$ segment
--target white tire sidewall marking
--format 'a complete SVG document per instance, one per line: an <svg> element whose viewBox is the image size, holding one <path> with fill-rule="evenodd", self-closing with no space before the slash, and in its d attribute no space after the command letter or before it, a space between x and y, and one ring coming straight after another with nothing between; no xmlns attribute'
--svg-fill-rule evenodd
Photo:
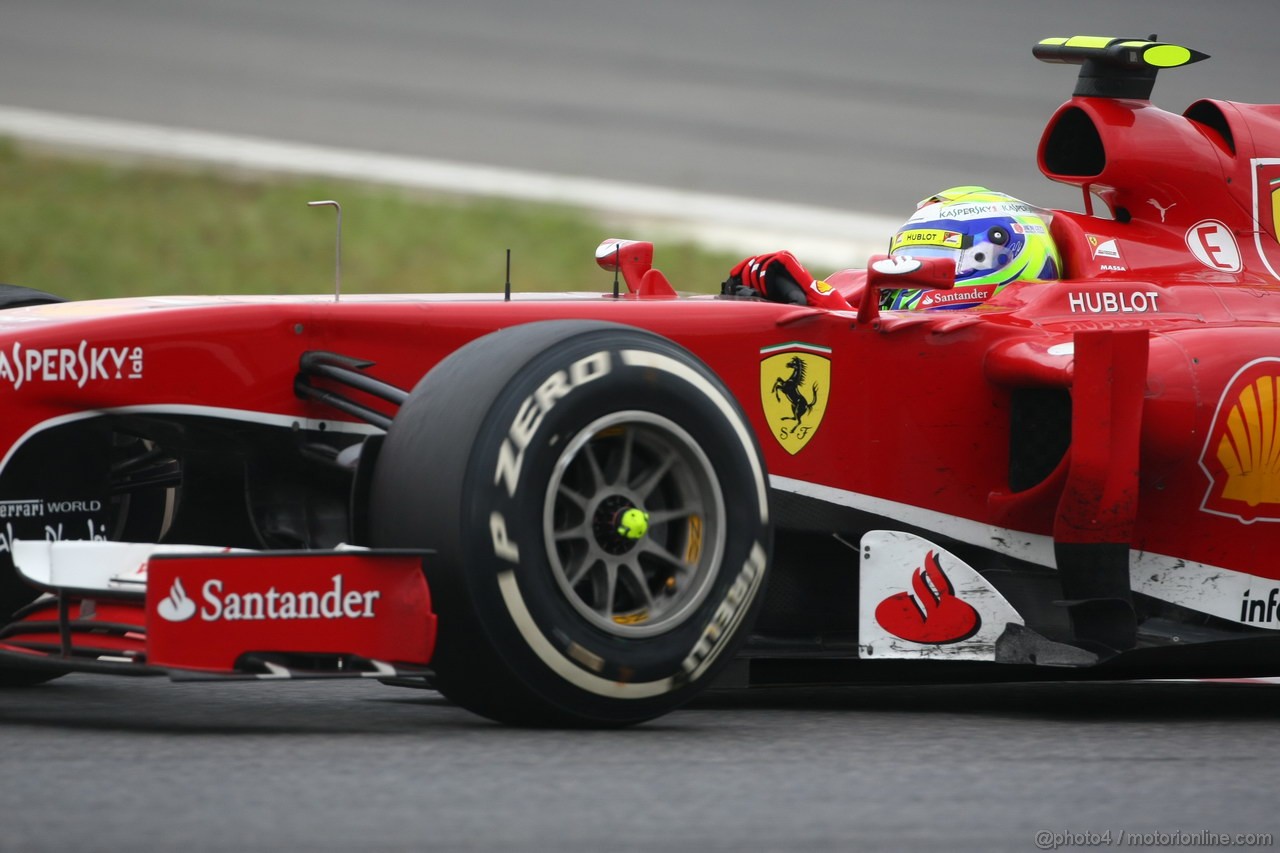
<svg viewBox="0 0 1280 853"><path fill-rule="evenodd" d="M624 350L621 354L622 362L628 366L645 367L663 370L674 375L692 385L713 402L733 429L751 466L757 494L761 523L769 524L768 498L765 477L761 462L755 451L751 434L731 403L718 389L695 371L673 358L663 354L640 350Z"/></svg>
<svg viewBox="0 0 1280 853"><path fill-rule="evenodd" d="M679 680L674 676L647 682L623 683L603 678L587 671L561 652L541 631L529 610L512 568L498 572L498 588L513 624L533 653L553 672L580 689L602 697L629 700L640 700L666 694L701 676L711 665L726 646L717 641L708 654L700 659L695 670ZM756 487L761 524L768 525L768 500L763 468L748 429L729 400L711 382L673 357L644 350L627 349L620 353L624 365L661 370L679 378L698 390L717 407L733 429L749 462ZM720 634L731 637L758 593L764 572L755 572L747 593L733 615L731 624L724 626ZM740 572L747 572L755 562L763 562L761 544L754 542ZM711 630L721 607L717 607L712 613L698 640L684 659L689 659Z"/></svg>

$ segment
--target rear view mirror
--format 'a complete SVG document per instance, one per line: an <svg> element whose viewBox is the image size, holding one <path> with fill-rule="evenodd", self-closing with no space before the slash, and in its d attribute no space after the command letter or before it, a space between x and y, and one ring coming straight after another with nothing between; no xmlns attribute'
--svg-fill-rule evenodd
<svg viewBox="0 0 1280 853"><path fill-rule="evenodd" d="M660 271L652 267L654 249L653 242L637 241L609 237L596 248L596 262L603 270L620 274L627 285L630 294L638 298L673 298L677 295L667 278ZM615 297L618 295L615 277Z"/></svg>
<svg viewBox="0 0 1280 853"><path fill-rule="evenodd" d="M608 238L596 248L596 262L603 269L609 272L620 272L629 289L634 292L638 289L641 278L652 268L654 246L651 242L638 241L616 238Z"/></svg>
<svg viewBox="0 0 1280 853"><path fill-rule="evenodd" d="M866 284L857 316L858 323L870 322L879 316L880 290L885 289L949 290L954 287L956 262L951 258L916 258L904 255L892 257L880 254L871 256L868 263Z"/></svg>

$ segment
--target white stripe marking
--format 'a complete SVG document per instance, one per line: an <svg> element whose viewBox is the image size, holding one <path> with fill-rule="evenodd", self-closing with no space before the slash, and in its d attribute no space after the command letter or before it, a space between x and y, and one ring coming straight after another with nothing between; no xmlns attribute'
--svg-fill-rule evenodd
<svg viewBox="0 0 1280 853"><path fill-rule="evenodd" d="M711 383L699 373L673 358L662 354L643 350L624 350L621 358L627 366L648 367L669 372L695 387L718 408L737 436L751 467L757 491L758 509L762 524L769 523L768 498L764 472L754 446L749 430L739 417L732 403Z"/></svg>
<svg viewBox="0 0 1280 853"><path fill-rule="evenodd" d="M315 175L455 193L570 205L631 220L630 226L647 239L666 235L699 242L711 248L749 252L787 248L811 266L839 268L863 265L869 254L882 251L901 221L886 217L731 196L699 193L608 180L585 178L209 132L0 106L0 134L40 143L194 162L269 173Z"/></svg>
<svg viewBox="0 0 1280 853"><path fill-rule="evenodd" d="M513 622L532 650L551 670L579 688L600 696L621 699L645 699L671 692L676 686L673 679L667 678L641 683L627 683L611 681L586 671L563 655L546 638L527 609L513 571L499 572L498 579L499 588Z"/></svg>
<svg viewBox="0 0 1280 853"><path fill-rule="evenodd" d="M291 429L296 428L309 431L319 430L323 426L327 431L363 435L381 434L385 431L369 424L326 419L313 419L287 415L209 406L159 403L113 407L78 411L54 417L34 425L13 443L0 461L0 471L3 471L17 451L34 435L57 426L100 416L128 414L189 415L219 418L235 421L255 423Z"/></svg>
<svg viewBox="0 0 1280 853"><path fill-rule="evenodd" d="M904 524L1052 569L1057 569L1052 537L1003 528L911 505L777 475L770 475L770 486L776 489L893 519ZM1240 623L1280 631L1280 620L1273 624L1244 623L1239 615L1244 591L1280 586L1280 582L1236 570L1149 551L1129 550L1130 587L1134 592Z"/></svg>
<svg viewBox="0 0 1280 853"><path fill-rule="evenodd" d="M1052 537L1007 529L911 505L823 485L770 474L770 483L773 488L897 520L905 524L1047 567L1056 568Z"/></svg>

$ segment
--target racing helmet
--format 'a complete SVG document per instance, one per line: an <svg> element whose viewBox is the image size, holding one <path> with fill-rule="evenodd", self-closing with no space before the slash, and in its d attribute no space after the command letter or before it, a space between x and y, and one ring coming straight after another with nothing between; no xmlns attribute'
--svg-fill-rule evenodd
<svg viewBox="0 0 1280 853"><path fill-rule="evenodd" d="M954 258L956 264L955 285L951 291L926 291L915 289L888 289L881 293L881 309L942 309L971 307L982 303L1013 282L1043 282L1060 278L1061 260L1048 228L1049 213L1005 194L977 186L950 188L920 201L914 213L892 238L889 255L897 256Z"/></svg>

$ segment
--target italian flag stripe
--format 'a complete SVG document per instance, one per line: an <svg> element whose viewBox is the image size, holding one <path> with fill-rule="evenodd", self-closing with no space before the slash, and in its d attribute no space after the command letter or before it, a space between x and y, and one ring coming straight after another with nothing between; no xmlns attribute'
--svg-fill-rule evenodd
<svg viewBox="0 0 1280 853"><path fill-rule="evenodd" d="M794 341L762 348L761 347L760 354L765 355L792 350L803 350L830 355L833 350L829 347L803 342Z"/></svg>

